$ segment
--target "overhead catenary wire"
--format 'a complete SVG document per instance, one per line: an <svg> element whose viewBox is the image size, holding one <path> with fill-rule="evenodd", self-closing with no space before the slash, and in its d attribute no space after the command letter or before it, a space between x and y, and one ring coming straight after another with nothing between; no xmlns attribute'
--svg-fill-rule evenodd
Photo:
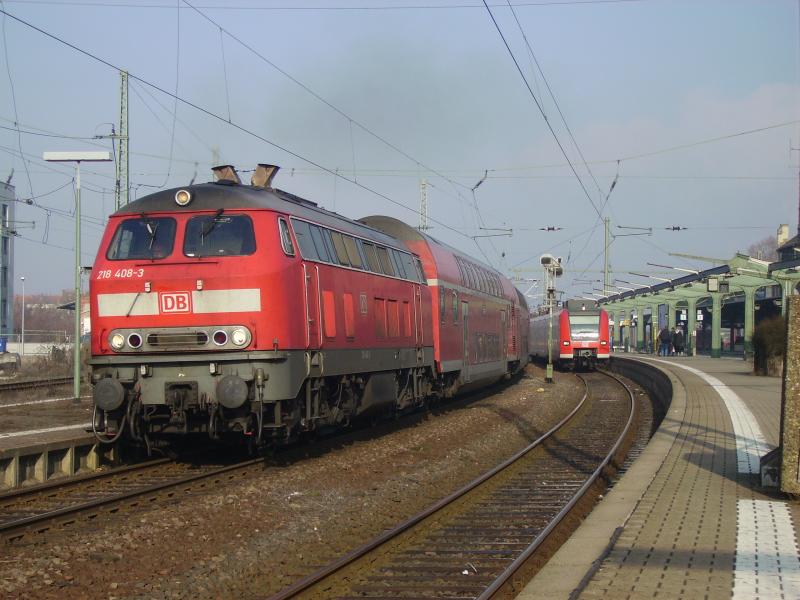
<svg viewBox="0 0 800 600"><path fill-rule="evenodd" d="M20 154L23 154L22 143L22 139L18 124L19 120L15 88L9 59L8 48L6 33L6 20L5 15L2 21L2 34L4 57L11 96L14 115L14 124L17 131L17 144ZM27 163L23 159L23 163L29 187L29 192L33 197L34 191ZM3 0L0 0L0 8L4 9Z"/></svg>
<svg viewBox="0 0 800 600"><path fill-rule="evenodd" d="M294 5L262 6L223 4L203 5L199 8L218 10L249 11L302 11L306 12L319 11L334 11L349 12L364 11L373 12L378 11L423 10L482 9L482 5L478 3L462 3L458 4L358 5L330 5L302 6ZM103 0L94 2L85 0L65 0L61 1L47 0L5 0L10 3L35 5L97 7L112 8L164 9L174 8L169 4L120 2L116 3ZM654 0L540 0L514 3L516 7L578 6L582 5L625 4L647 2ZM503 6L498 3L491 6Z"/></svg>
<svg viewBox="0 0 800 600"><path fill-rule="evenodd" d="M484 5L513 62L529 93L535 104L542 116L547 127L578 182L584 194L594 210L601 219L602 217L600 211L592 198L574 166L551 124L545 114L542 105L536 97L526 77L509 44L487 2L483 0Z"/></svg>
<svg viewBox="0 0 800 600"><path fill-rule="evenodd" d="M350 183L363 190L406 210L419 215L419 211L391 197L360 182L356 181L321 164L259 134L234 121L229 122L222 116L187 99L170 92L162 87L130 72L128 78L136 80L167 96L171 97L178 102L221 122L226 123L235 129L267 144L274 148ZM28 21L10 13L1 7L0 12L15 21L85 56L115 71L121 71L120 67L105 59L33 24ZM429 216L428 219L460 236L472 239L443 222Z"/></svg>
<svg viewBox="0 0 800 600"><path fill-rule="evenodd" d="M351 126L355 125L366 133L415 164L416 166L436 175L445 180L455 187L459 186L467 190L467 186L448 177L438 170L427 165L384 137L374 131L363 123L344 111L303 82L275 63L253 47L231 32L223 27L217 22L187 0L180 0L186 5L214 26L218 28L248 51L322 103L348 121Z"/></svg>

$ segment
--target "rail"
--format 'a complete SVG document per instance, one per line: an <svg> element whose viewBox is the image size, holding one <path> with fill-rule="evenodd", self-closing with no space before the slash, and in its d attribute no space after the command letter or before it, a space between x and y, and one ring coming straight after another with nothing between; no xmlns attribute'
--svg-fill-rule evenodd
<svg viewBox="0 0 800 600"><path fill-rule="evenodd" d="M73 382L73 376L63 377L31 380L0 383L0 393L10 391L16 391L43 388L55 387L69 384Z"/></svg>
<svg viewBox="0 0 800 600"><path fill-rule="evenodd" d="M596 373L585 378L586 392L580 403L558 424L508 460L422 512L272 596L268 600L287 600L291 598L345 598L412 594L416 597L438 597L451 596L487 599L506 593L543 547L545 543L595 486L630 433L635 411L634 396L621 380L609 374ZM615 391L599 385L600 379L614 382ZM602 421L613 413L617 422L614 427ZM604 438L597 444L589 441Z"/></svg>
<svg viewBox="0 0 800 600"><path fill-rule="evenodd" d="M163 496L172 497L179 492L246 475L253 468L263 466L263 459L258 458L221 466L187 463L164 458L87 475L62 481L55 481L33 487L14 491L0 495L0 537L8 544L58 528L93 519L103 512L114 513L125 507L154 501Z"/></svg>

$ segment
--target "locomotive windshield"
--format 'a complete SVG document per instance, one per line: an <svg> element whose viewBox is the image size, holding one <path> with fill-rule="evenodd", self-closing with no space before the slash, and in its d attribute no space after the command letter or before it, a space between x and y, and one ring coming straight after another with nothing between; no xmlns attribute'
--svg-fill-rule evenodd
<svg viewBox="0 0 800 600"><path fill-rule="evenodd" d="M600 315L579 315L570 314L569 319L572 340L595 340L599 339Z"/></svg>
<svg viewBox="0 0 800 600"><path fill-rule="evenodd" d="M252 221L247 215L226 215L219 211L215 216L207 215L193 217L187 222L184 243L184 255L192 257L223 256L239 256L253 254L255 250L255 239Z"/></svg>
<svg viewBox="0 0 800 600"><path fill-rule="evenodd" d="M139 218L125 220L118 226L107 252L107 259L112 260L153 259L162 259L172 254L176 228L176 223L174 219L165 217L155 218L143 216Z"/></svg>

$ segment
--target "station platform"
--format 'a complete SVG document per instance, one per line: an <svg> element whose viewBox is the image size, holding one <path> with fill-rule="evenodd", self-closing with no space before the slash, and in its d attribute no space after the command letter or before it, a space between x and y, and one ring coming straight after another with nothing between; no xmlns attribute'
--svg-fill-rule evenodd
<svg viewBox="0 0 800 600"><path fill-rule="evenodd" d="M518 600L547 599L741 598L800 599L800 562L797 540L800 506L783 495L760 487L759 458L778 445L782 379L751 375L752 365L740 359L713 359L706 357L680 357L658 358L641 355L623 355L656 366L669 376L673 389L672 403L661 425L642 454L569 539L518 596Z"/></svg>

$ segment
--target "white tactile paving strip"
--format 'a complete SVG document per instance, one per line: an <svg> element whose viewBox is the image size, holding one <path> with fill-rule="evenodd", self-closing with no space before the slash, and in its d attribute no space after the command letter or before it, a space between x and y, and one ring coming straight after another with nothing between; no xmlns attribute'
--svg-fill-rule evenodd
<svg viewBox="0 0 800 600"><path fill-rule="evenodd" d="M790 600L800 598L800 560L794 534L794 529L787 503L764 500L744 499L738 501L736 563L734 577L733 600L754 598Z"/></svg>
<svg viewBox="0 0 800 600"><path fill-rule="evenodd" d="M793 524L787 502L752 499L737 500L737 534L733 600L758 599L776 599L789 600L800 599L800 562ZM736 436L738 473L748 475L759 474L759 458L772 448L766 441L754 416L737 394L718 379L692 367L670 361L658 360L657 362L665 363L690 371L711 385L722 399L730 415Z"/></svg>
<svg viewBox="0 0 800 600"><path fill-rule="evenodd" d="M689 371L701 378L714 388L725 404L731 418L736 438L738 472L744 474L758 474L760 457L770 451L772 447L766 441L755 418L752 413L738 395L720 380L697 369L675 362L659 360L657 362L673 365Z"/></svg>

